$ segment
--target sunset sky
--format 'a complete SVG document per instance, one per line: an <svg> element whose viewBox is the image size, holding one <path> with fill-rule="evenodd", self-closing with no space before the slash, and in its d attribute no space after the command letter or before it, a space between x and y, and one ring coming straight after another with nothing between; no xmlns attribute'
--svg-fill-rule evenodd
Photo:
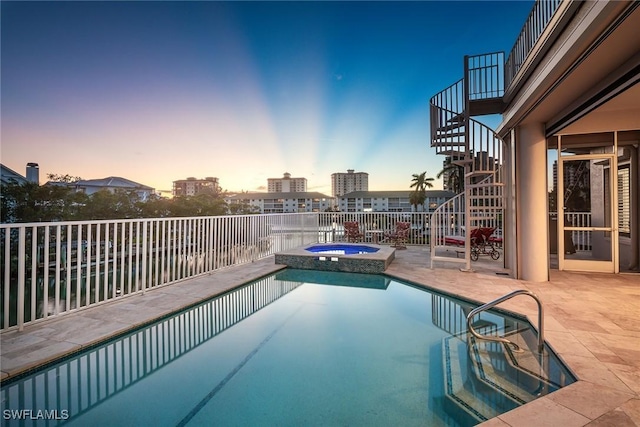
<svg viewBox="0 0 640 427"><path fill-rule="evenodd" d="M463 56L511 49L534 1L315 2L1 2L1 163L24 175L26 162L38 162L42 184L47 173L68 174L88 179L119 176L162 190L170 190L174 179L218 177L223 190L266 191L267 178L279 178L286 172L308 179L308 190L330 194L330 174L353 169L369 173L369 190L408 190L412 174L424 171L433 178L442 167L442 160L429 145L429 98L462 77Z"/></svg>

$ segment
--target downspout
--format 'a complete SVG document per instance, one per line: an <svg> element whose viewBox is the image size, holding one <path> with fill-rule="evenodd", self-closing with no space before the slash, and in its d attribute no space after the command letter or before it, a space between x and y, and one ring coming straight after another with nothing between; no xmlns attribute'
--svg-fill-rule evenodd
<svg viewBox="0 0 640 427"><path fill-rule="evenodd" d="M509 215L509 228L508 233L503 232L503 239L507 239L504 243L504 253L509 253L509 259L510 265L507 267L511 269L513 278L519 278L521 274L521 270L518 261L518 246L519 244L517 234L517 200L516 165L516 128L510 129L509 144L509 148L508 153L510 166L508 172L508 195L506 210Z"/></svg>
<svg viewBox="0 0 640 427"><path fill-rule="evenodd" d="M638 153L639 147L630 147L630 163L632 167L630 169L630 182L631 186L630 197L630 212L631 228L630 232L631 246L631 258L629 266L629 270L636 271L640 270L640 184L639 174L640 164L640 159Z"/></svg>

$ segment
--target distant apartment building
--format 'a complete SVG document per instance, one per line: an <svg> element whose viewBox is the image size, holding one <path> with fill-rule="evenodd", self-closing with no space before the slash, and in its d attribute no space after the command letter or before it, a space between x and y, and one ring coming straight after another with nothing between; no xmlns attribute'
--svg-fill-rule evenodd
<svg viewBox="0 0 640 427"><path fill-rule="evenodd" d="M399 191L357 191L346 194L337 198L337 205L340 211L347 212L413 212L414 208L411 204L409 200L411 192L406 190ZM432 212L439 206L446 201L456 195L453 192L440 190L430 190L425 192L427 197L424 204L418 207L417 212Z"/></svg>
<svg viewBox="0 0 640 427"><path fill-rule="evenodd" d="M292 178L290 173L286 172L282 178L268 178L268 192L271 193L307 192L307 179L302 177Z"/></svg>
<svg viewBox="0 0 640 427"><path fill-rule="evenodd" d="M255 207L261 214L280 213L320 212L327 210L332 206L332 198L324 194L316 192L257 192L255 193L242 193L226 197L225 200L229 205L238 204L243 204Z"/></svg>
<svg viewBox="0 0 640 427"><path fill-rule="evenodd" d="M346 173L333 173L331 176L332 197L336 198L355 191L368 191L368 173L364 172L356 172L352 169L348 169Z"/></svg>
<svg viewBox="0 0 640 427"><path fill-rule="evenodd" d="M219 190L219 180L215 177L207 177L203 179L198 179L194 177L189 177L186 179L173 181L173 196L193 196L204 192L209 193L217 193Z"/></svg>

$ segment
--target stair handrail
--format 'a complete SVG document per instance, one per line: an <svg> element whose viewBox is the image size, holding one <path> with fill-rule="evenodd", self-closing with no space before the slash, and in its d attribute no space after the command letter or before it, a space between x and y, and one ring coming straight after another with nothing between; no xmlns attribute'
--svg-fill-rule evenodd
<svg viewBox="0 0 640 427"><path fill-rule="evenodd" d="M527 295L533 298L536 302L538 306L538 353L542 354L544 346L544 311L542 303L538 296L530 291L521 289L512 292L480 306L472 310L467 316L467 329L476 338L490 341L499 342L510 345L514 348L515 351L520 351L520 347L515 343L505 338L482 335L475 331L472 325L471 321L474 316L516 296L521 295Z"/></svg>

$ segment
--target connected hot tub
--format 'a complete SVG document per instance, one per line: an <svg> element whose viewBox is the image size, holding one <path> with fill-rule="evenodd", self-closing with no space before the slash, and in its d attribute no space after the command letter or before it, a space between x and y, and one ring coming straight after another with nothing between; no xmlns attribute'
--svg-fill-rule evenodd
<svg viewBox="0 0 640 427"><path fill-rule="evenodd" d="M328 255L334 254L335 255L353 255L373 253L377 253L380 249L379 247L374 247L366 245L346 244L317 244L305 248L305 250L312 253Z"/></svg>
<svg viewBox="0 0 640 427"><path fill-rule="evenodd" d="M321 244L315 243L275 254L275 263L286 265L292 268L313 270L367 273L383 273L395 257L395 249L388 246L348 243L341 243Z"/></svg>

